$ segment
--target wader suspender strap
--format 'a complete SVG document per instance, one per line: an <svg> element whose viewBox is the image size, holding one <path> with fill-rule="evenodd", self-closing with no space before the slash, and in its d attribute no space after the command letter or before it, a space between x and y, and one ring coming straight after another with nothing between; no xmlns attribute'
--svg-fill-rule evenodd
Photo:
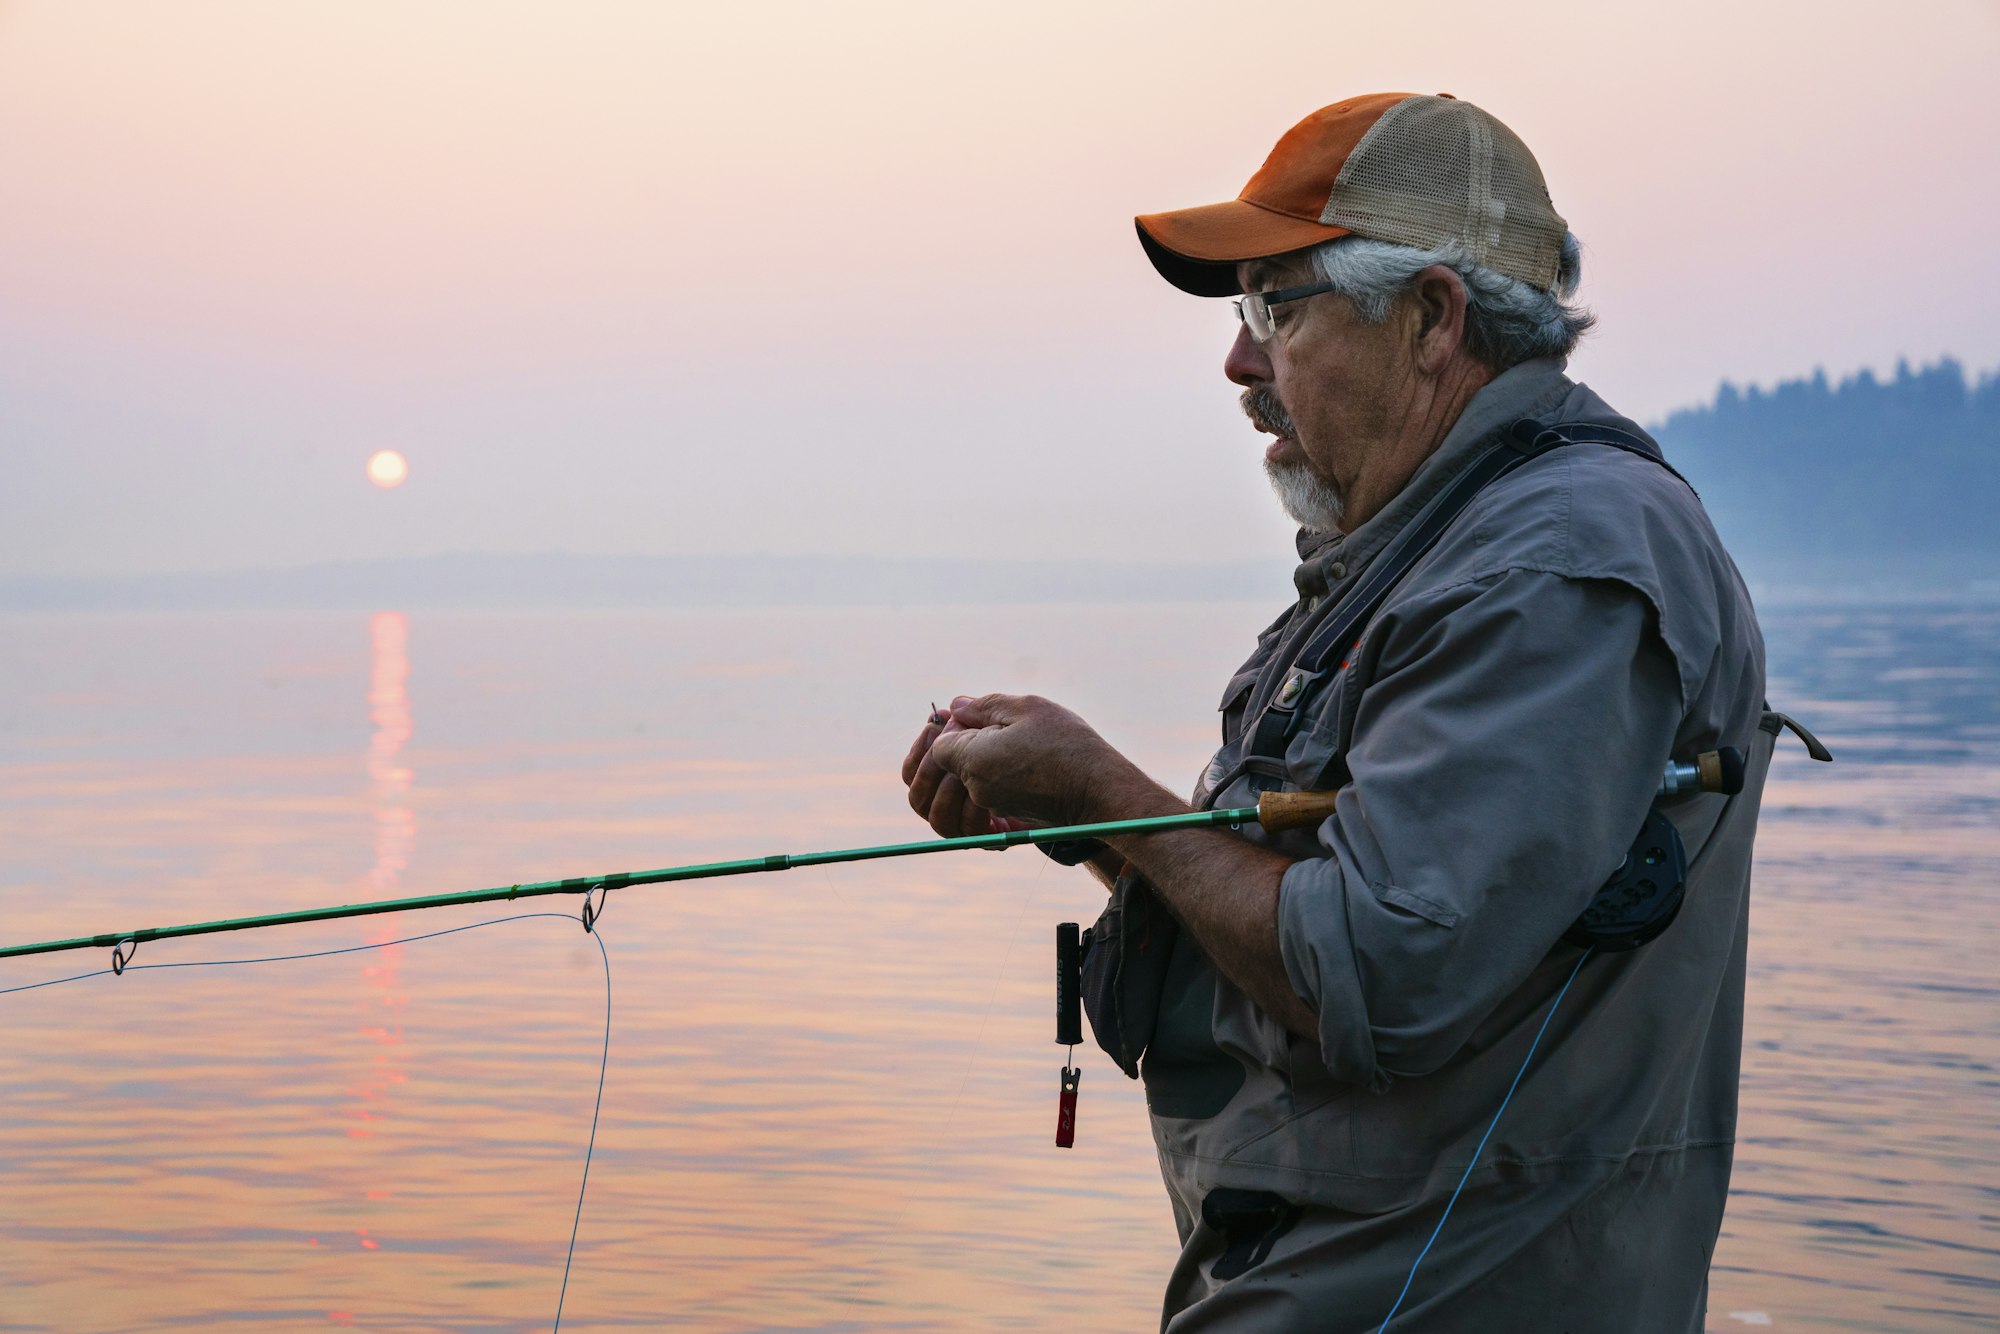
<svg viewBox="0 0 2000 1334"><path fill-rule="evenodd" d="M1693 489L1642 437L1607 424L1576 422L1548 426L1530 417L1509 426L1501 441L1476 459L1433 504L1395 538L1348 597L1346 610L1334 615L1299 651L1285 681L1255 722L1252 743L1243 754L1281 760L1304 718L1298 707L1306 695L1305 681L1332 661L1336 663L1357 644L1372 617L1411 568L1430 551L1483 488L1552 448L1579 443L1601 444L1632 453L1662 467Z"/></svg>

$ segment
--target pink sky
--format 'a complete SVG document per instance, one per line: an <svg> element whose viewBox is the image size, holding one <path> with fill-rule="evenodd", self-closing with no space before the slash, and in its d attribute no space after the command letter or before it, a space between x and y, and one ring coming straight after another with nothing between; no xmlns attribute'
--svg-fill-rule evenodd
<svg viewBox="0 0 2000 1334"><path fill-rule="evenodd" d="M841 552L1176 557L1282 549L1284 533L1220 364L1230 317L1159 283L1131 239L1133 212L1231 197L1285 127L1314 107L1359 90L1451 91L1496 112L1538 151L1556 203L1587 245L1586 293L1603 323L1573 369L1642 420L1709 395L1716 384L1956 355L1976 369L2000 365L2000 262L1991 246L2000 188L1989 87L2000 58L2000 11L1990 4L1681 4L1670 11L1604 4L1260 7L1255 28L1213 5L227 3L142 6L51 1L0 6L0 426L16 483L0 503L0 574L255 566L430 551ZM361 464L382 446L410 456L411 483L391 495L366 487Z"/></svg>

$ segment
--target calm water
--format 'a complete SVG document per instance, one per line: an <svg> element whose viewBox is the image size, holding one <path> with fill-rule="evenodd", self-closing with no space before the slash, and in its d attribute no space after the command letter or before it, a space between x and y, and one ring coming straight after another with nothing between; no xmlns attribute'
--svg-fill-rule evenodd
<svg viewBox="0 0 2000 1334"><path fill-rule="evenodd" d="M11 942L390 895L919 836L893 771L929 700L964 691L1031 689L1071 702L1155 772L1182 787L1208 755L1214 696L1266 609L1191 606L978 611L0 618L0 936ZM1147 1329L1175 1242L1135 1086L1088 1054L1076 1150L1051 1146L1058 1066L1048 981L1053 923L1095 915L1098 890L1022 849L843 867L615 894L601 928L612 959L615 1017L601 1131L563 1325L585 1329ZM274 1329L535 1330L553 1317L595 1086L605 990L597 953L575 921L542 916L439 939L303 962L129 972L0 998L0 1327L9 1330ZM1776 702L1817 727L1843 760L1830 768L1781 752L1760 839L1740 1163L1713 1281L1711 1329L1959 1330L2000 1328L2000 994L1992 961L2000 938L2000 611L1934 608L1768 611ZM340 948L507 914L465 909L146 945L135 962L158 964ZM0 962L0 987L103 968L97 952Z"/></svg>

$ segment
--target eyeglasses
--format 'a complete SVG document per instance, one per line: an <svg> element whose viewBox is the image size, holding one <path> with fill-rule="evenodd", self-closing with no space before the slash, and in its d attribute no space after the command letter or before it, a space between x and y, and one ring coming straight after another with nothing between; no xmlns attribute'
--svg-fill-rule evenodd
<svg viewBox="0 0 2000 1334"><path fill-rule="evenodd" d="M1254 341L1261 343L1268 341L1276 330L1270 307L1296 301L1335 290L1335 285L1327 281L1264 292L1247 294L1233 302L1233 307L1239 319L1248 330Z"/></svg>

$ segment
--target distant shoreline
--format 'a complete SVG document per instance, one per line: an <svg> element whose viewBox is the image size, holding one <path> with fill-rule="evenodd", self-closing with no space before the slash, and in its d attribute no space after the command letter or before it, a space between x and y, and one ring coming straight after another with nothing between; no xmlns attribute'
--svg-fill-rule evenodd
<svg viewBox="0 0 2000 1334"><path fill-rule="evenodd" d="M551 553L544 555L463 555L320 564L289 569L124 576L0 577L0 613L35 613L366 610L387 607L450 610L576 610L1243 602L1279 605L1291 593L1290 559L1205 564L1084 561L1019 561L868 557L601 557ZM2000 602L2000 562L1917 556L1892 564L1876 559L1827 560L1803 558L1741 561L1755 598L1762 605Z"/></svg>
<svg viewBox="0 0 2000 1334"><path fill-rule="evenodd" d="M1203 564L1041 560L1031 561L872 557L697 556L667 557L549 555L459 555L318 564L283 570L0 578L0 611L303 610L398 606L478 609L700 607L866 606L1258 600L1281 597L1290 591L1290 561Z"/></svg>

